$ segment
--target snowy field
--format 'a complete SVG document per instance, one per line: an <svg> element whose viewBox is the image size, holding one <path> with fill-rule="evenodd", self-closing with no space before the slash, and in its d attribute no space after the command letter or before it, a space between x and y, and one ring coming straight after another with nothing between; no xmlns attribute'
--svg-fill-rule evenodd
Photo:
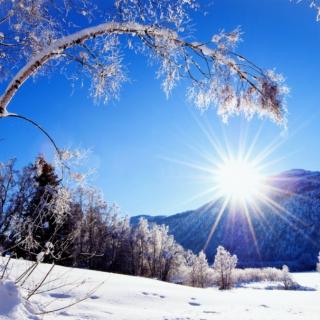
<svg viewBox="0 0 320 320"><path fill-rule="evenodd" d="M40 293L32 297L29 304L21 299L12 282L8 281L0 283L0 319L20 320L27 319L58 319L73 320L77 319L144 320L208 320L212 319L225 320L245 319L262 320L266 319L283 320L287 319L320 320L320 273L300 273L294 274L294 280L306 287L306 291L271 290L270 286L275 284L261 283L251 284L244 288L238 288L228 291L220 291L215 288L201 289L166 283L155 280L129 276L61 267L55 267L47 280L48 284L39 290ZM33 313L43 309L50 310L59 308L86 297L89 293L91 297L69 308L41 316L34 316ZM34 273L23 286L31 288L37 279L46 273L50 266L42 264ZM12 261L9 277L12 279L21 273L29 262L23 261ZM21 294L27 294L23 290Z"/></svg>

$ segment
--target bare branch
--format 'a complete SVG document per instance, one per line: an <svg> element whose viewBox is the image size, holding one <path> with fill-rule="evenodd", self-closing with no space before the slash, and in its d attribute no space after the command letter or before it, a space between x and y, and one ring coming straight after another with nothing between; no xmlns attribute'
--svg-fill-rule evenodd
<svg viewBox="0 0 320 320"><path fill-rule="evenodd" d="M53 138L49 135L49 133L33 120L24 116L12 113L8 113L6 117L16 118L21 119L30 123L38 129L45 134L45 135L49 140L55 149L55 150L60 159L61 157L61 153Z"/></svg>

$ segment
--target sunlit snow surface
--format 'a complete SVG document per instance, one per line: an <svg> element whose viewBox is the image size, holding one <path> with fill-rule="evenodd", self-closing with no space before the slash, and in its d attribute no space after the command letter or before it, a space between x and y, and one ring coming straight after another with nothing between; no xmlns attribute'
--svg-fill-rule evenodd
<svg viewBox="0 0 320 320"><path fill-rule="evenodd" d="M227 320L253 319L258 320L270 319L281 320L291 319L320 320L320 273L302 273L294 274L294 279L301 285L306 287L307 291L269 290L276 284L268 283L249 284L247 288L237 288L230 291L220 291L215 288L200 289L171 284L155 280L94 271L56 267L48 280L56 280L48 284L45 289L53 288L67 283L71 285L34 296L31 300L33 310L39 310L40 306L47 304L46 309L51 310L70 303L85 296L91 289L102 283L96 292L92 293L90 298L70 308L46 315L44 319L76 319L153 320L208 320L212 319ZM4 309L0 310L0 319L20 320L22 309L18 307L15 312L14 305L10 312L10 316L5 315ZM13 261L14 267L10 274L11 278L20 273L25 266L27 262L23 261ZM49 266L43 263L35 273L37 279L48 270ZM24 318L30 320L30 313ZM86 283L80 284L84 279Z"/></svg>

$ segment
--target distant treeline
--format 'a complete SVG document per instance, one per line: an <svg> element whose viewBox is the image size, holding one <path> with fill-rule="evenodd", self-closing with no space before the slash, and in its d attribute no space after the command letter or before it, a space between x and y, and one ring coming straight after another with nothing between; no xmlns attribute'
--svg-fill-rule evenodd
<svg viewBox="0 0 320 320"><path fill-rule="evenodd" d="M222 247L218 247L215 253L214 264L210 267L203 250L197 255L178 244L165 225L149 224L147 220L142 218L134 225L130 224L129 219L120 215L118 206L107 204L99 191L87 185L74 183L70 180L60 178L54 166L39 155L35 162L19 170L15 169L15 160L0 164L0 242L2 254L42 262L54 262L62 265L148 277L200 287L216 284L222 289L227 289L237 282L237 273L241 279L259 278L281 279L283 272L272 268L253 272L245 274L234 272L237 262L237 256L233 256ZM70 173L69 178L74 176Z"/></svg>

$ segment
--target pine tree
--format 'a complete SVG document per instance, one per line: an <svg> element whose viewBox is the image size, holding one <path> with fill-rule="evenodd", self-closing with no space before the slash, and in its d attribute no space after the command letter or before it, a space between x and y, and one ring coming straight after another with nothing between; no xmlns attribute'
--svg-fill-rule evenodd
<svg viewBox="0 0 320 320"><path fill-rule="evenodd" d="M47 162L43 156L39 156L30 168L31 173L33 190L27 205L21 215L20 226L19 244L16 250L18 256L30 259L34 259L40 251L45 250L48 242L53 242L53 238L57 230L57 222L53 213L53 205L58 189L60 182L53 166Z"/></svg>

